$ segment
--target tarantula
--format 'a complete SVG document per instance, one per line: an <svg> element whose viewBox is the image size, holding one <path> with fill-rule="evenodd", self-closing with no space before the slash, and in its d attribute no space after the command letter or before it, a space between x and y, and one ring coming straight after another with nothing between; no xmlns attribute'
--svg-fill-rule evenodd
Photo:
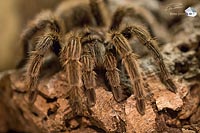
<svg viewBox="0 0 200 133"><path fill-rule="evenodd" d="M58 56L66 74L66 81L69 85L69 102L73 110L73 115L84 115L84 111L95 104L95 92L94 90L96 86L95 75L96 77L95 69L98 68L106 71L105 77L106 76L111 87L111 90L116 101L119 102L125 99L122 93L120 82L124 82L120 78L118 67L118 62L121 62L127 73L136 99L136 108L142 116L145 112L145 106L143 90L144 89L142 78L138 66L137 55L133 53L132 49L128 41L134 36L138 38L140 42L148 48L153 54L161 70L161 77L164 84L166 84L169 90L176 92L176 87L171 78L167 70L163 61L163 58L156 46L156 40L145 30L139 26L132 25L121 28L122 21L126 16L128 14L134 14L134 9L125 6L117 9L112 17L110 26L108 23L108 14L105 13L105 6L103 0L90 0L89 3L85 2L75 1L67 4L63 3L55 12L45 11L39 14L25 30L22 35L21 42L24 48L24 57L19 66L27 65L27 71L26 76L27 82L27 86L30 92L29 97L30 103L34 104L37 94L38 79L45 55L50 51L54 53ZM30 42L35 36L39 38L36 44L30 46ZM30 57L28 57L28 52L30 52Z"/></svg>

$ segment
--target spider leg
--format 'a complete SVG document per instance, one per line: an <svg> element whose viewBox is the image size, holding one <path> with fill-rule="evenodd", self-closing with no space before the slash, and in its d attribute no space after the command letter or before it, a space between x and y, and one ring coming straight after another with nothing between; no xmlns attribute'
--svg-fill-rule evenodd
<svg viewBox="0 0 200 133"><path fill-rule="evenodd" d="M128 16L130 17L134 17L137 16L141 21L145 23L147 27L151 34L158 33L153 29L159 29L159 22L158 24L155 18L149 11L144 8L136 6L132 6L134 5L130 6L122 6L118 8L117 9L114 13L114 15L113 15L111 23L110 28L111 31L115 30L119 30L120 29L120 25L121 25L124 18Z"/></svg>
<svg viewBox="0 0 200 133"><path fill-rule="evenodd" d="M119 70L117 68L117 61L116 59L111 52L107 52L105 56L104 65L104 66L106 70L106 76L108 80L111 87L112 92L114 97L117 102L120 102L124 100L125 98L123 94L123 91L121 87L120 82Z"/></svg>
<svg viewBox="0 0 200 133"><path fill-rule="evenodd" d="M87 53L83 53L83 55L81 57L81 61L83 65L83 69L82 67L83 73L83 79L84 85L86 89L86 94L88 101L89 106L93 106L95 103L96 99L96 95L94 89L96 86L96 76L95 78L96 73L94 71L95 64L94 59L93 59L91 54Z"/></svg>
<svg viewBox="0 0 200 133"><path fill-rule="evenodd" d="M51 11L46 11L42 12L37 16L36 17L27 27L23 32L21 36L20 42L23 48L23 55L22 59L18 65L17 68L23 67L26 63L27 62L28 52L30 49L29 42L37 32L44 30L47 26L51 30L59 33L61 30L61 25L62 25L59 20L55 17Z"/></svg>
<svg viewBox="0 0 200 133"><path fill-rule="evenodd" d="M103 0L90 0L90 5L91 11L95 19L98 26L106 26L108 22L107 21L108 19L106 17L106 12L105 12L106 10Z"/></svg>
<svg viewBox="0 0 200 133"><path fill-rule="evenodd" d="M88 102L89 106L93 106L95 104L96 100L96 95L94 90L96 86L96 73L94 72L94 68L97 67L101 67L102 63L103 65L103 60L105 48L102 42L104 40L99 32L96 32L94 29L90 28L85 28L82 32L82 36L81 41L83 48L82 52L81 61L83 65L83 79L84 85L86 89L86 93L88 100Z"/></svg>
<svg viewBox="0 0 200 133"><path fill-rule="evenodd" d="M123 63L130 78L130 80L132 87L135 90L133 91L136 99L136 105L138 112L142 115L146 114L145 113L145 104L143 90L143 85L141 76L139 70L138 64L136 59L137 57L133 52L132 54L132 50L127 40L122 34L118 33L113 33L112 36L112 43L116 49L116 50L118 53L122 58L122 63Z"/></svg>
<svg viewBox="0 0 200 133"><path fill-rule="evenodd" d="M120 33L124 34L122 35L128 39L133 35L136 35L140 42L146 46L154 56L154 57L157 62L161 71L161 77L163 82L167 87L170 91L175 92L176 92L177 89L170 76L169 72L167 70L165 65L163 61L163 58L158 49L156 45L157 45L157 43L155 39L151 37L151 35L146 31L142 28L137 26L129 26L122 30L122 32Z"/></svg>
<svg viewBox="0 0 200 133"><path fill-rule="evenodd" d="M43 59L48 50L52 48L54 44L58 45L59 39L58 34L54 32L48 32L43 36L41 37L39 41L36 45L35 51L32 51L30 54L30 59L28 60L27 67L27 78L26 76L27 81L27 85L29 92L29 100L30 104L33 104L36 99L37 94L38 78L40 73L40 69L42 64Z"/></svg>
<svg viewBox="0 0 200 133"><path fill-rule="evenodd" d="M120 75L120 79L122 88L125 89L126 92L125 92L128 98L131 94L133 94L135 93L130 91L133 91L132 88L129 78L124 66L122 65L121 64L121 60L120 62L120 67L119 65Z"/></svg>
<svg viewBox="0 0 200 133"><path fill-rule="evenodd" d="M70 90L69 91L69 102L72 108L74 117L75 116L80 115L84 115L83 113L87 108L85 102L85 97L82 86L83 85L82 80L82 65L80 61L79 61L81 56L82 46L81 47L80 37L74 33L70 33L69 36L70 37L66 36L66 44L62 50L60 58L64 68L67 75L66 77L66 81L68 82Z"/></svg>
<svg viewBox="0 0 200 133"><path fill-rule="evenodd" d="M121 23L123 19L126 15L128 11L129 10L125 7L119 7L119 9L118 7L116 11L115 11L113 16L112 19L110 27L110 30L118 30Z"/></svg>

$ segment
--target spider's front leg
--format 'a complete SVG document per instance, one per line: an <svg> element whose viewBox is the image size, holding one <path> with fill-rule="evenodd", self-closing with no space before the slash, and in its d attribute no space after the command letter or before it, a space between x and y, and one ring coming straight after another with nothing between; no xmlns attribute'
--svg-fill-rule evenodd
<svg viewBox="0 0 200 133"><path fill-rule="evenodd" d="M116 33L116 32L112 34L112 43L116 49L117 53L122 57L122 63L123 63L130 78L130 81L133 89L134 89L133 93L134 92L136 100L136 105L138 112L142 115L146 114L145 113L145 104L143 90L143 85L141 76L139 70L138 64L136 59L137 57L132 51L132 50L127 40L121 33Z"/></svg>
<svg viewBox="0 0 200 133"><path fill-rule="evenodd" d="M161 77L163 82L167 87L170 91L175 92L176 92L177 89L175 85L170 77L170 75L166 68L166 67L163 61L163 58L158 49L156 46L157 44L156 40L152 38L150 34L142 28L138 26L129 26L124 29L123 29L121 33L128 39L134 35L136 35L136 36L142 44L144 44L151 52L154 56L154 57L158 64L161 71Z"/></svg>
<svg viewBox="0 0 200 133"><path fill-rule="evenodd" d="M88 52L85 44L85 48L83 45L83 47L86 51L83 50L84 52L81 57L81 61L83 65L83 69L82 67L83 73L83 79L84 85L86 89L86 94L88 101L89 106L93 106L95 103L96 99L96 95L94 89L96 86L96 76L95 78L96 73L94 71L95 64L94 59L88 49Z"/></svg>
<svg viewBox="0 0 200 133"><path fill-rule="evenodd" d="M66 80L69 85L69 95L68 93L69 99L69 104L71 105L72 111L72 115L68 116L67 115L67 119L72 119L69 117L74 117L78 115L85 116L86 110L87 112L86 100L83 89L82 76L82 65L80 61L78 60L80 60L82 48L81 47L80 37L74 33L69 33L69 37L67 36L66 35L65 45L61 53L61 54L60 58L66 73L67 74L66 79Z"/></svg>
<svg viewBox="0 0 200 133"><path fill-rule="evenodd" d="M43 32L47 28L58 33L61 33L63 28L62 27L62 23L59 19L55 17L51 11L44 11L42 12L36 16L36 18L30 23L29 23L27 27L23 32L21 36L20 43L22 45L23 49L23 55L22 59L19 63L17 67L17 68L21 68L22 67L26 64L29 52L29 50L32 50L36 47L32 45L33 49L29 49L31 48L29 43L35 35L39 32Z"/></svg>
<svg viewBox="0 0 200 133"><path fill-rule="evenodd" d="M107 52L105 56L104 66L106 70L106 76L108 80L112 90L113 95L115 99L115 100L119 102L124 100L125 98L124 94L123 96L123 91L121 87L120 82L119 70L117 68L117 61L116 59L111 52Z"/></svg>
<svg viewBox="0 0 200 133"><path fill-rule="evenodd" d="M44 56L45 56L49 49L54 49L55 44L56 45L59 45L59 46L55 46L60 48L60 47L59 43L59 35L55 32L47 31L40 39L38 43L36 45L35 51L32 51L30 54L30 59L28 60L27 67L28 67L26 77L27 75L26 80L28 81L26 81L29 92L29 100L30 104L33 104L36 99L37 93L38 82L38 78L40 73L40 70Z"/></svg>

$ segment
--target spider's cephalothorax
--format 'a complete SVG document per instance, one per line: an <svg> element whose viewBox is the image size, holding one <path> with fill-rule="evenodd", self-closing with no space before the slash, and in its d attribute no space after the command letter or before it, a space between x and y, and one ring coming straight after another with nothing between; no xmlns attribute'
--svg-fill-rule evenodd
<svg viewBox="0 0 200 133"><path fill-rule="evenodd" d="M27 28L23 33L21 41L24 47L24 57L19 66L23 66L23 64L27 64L27 86L30 91L29 96L29 100L33 103L37 95L38 78L40 73L40 69L42 65L42 61L46 54L50 50L58 56L66 74L66 81L69 85L69 102L73 109L73 115L84 115L88 107L95 104L95 92L94 90L96 86L95 75L95 68L101 69L106 71L105 77L106 76L112 92L116 101L120 102L126 98L123 93L121 85L123 81L121 78L118 65L120 61L122 61L122 65L128 75L132 90L134 93L136 100L136 106L139 113L144 114L145 110L145 106L143 90L143 82L138 66L137 56L133 52L129 43L129 39L134 36L137 37L141 44L145 45L153 54L160 68L163 82L167 85L168 89L174 92L176 91L176 87L172 81L168 72L163 62L163 59L156 46L156 41L151 37L149 33L139 26L126 26L124 29L120 28L121 23L126 14L131 12L130 7L126 8L127 7L120 8L115 12L111 20L111 24L109 26L107 20L110 18L106 15L102 0L90 0L88 4L87 2L80 4L75 2L71 4L71 7L64 3L59 7L55 13L48 11L43 12L39 15L36 18ZM28 56L30 49L30 41L34 36L39 36L39 39L36 45L32 45L29 60L25 60ZM108 40L107 36L111 36Z"/></svg>

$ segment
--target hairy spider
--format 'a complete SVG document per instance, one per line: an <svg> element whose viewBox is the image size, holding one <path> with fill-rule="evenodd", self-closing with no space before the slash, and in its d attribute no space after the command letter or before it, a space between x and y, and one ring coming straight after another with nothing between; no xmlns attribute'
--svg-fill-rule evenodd
<svg viewBox="0 0 200 133"><path fill-rule="evenodd" d="M106 71L105 77L106 76L111 87L111 90L116 101L119 102L125 99L122 92L121 82L123 82L120 77L118 62L122 61L122 65L125 69L130 79L131 87L134 93L136 100L136 106L139 113L143 115L145 112L145 106L143 90L144 89L142 78L138 66L137 55L133 53L129 41L133 36L136 36L142 44L146 46L153 54L159 66L161 71L163 83L167 85L168 89L174 92L176 91L176 86L172 81L163 61L162 56L156 46L156 41L149 33L139 26L126 26L124 29L120 28L122 21L126 16L126 14L133 14L134 8L124 6L117 9L114 14L111 20L109 18L107 13L105 13L105 6L102 0L90 0L89 3L84 1L69 1L62 3L54 13L50 11L45 11L39 14L25 30L22 35L21 42L24 48L24 57L19 66L27 65L27 86L30 91L29 95L29 99L32 104L35 101L37 94L38 79L45 55L50 51L54 53L58 56L66 74L66 81L69 85L69 102L73 110L73 115L84 115L85 111L89 107L95 105L95 92L94 90L96 86L95 75L96 77L95 69L98 68ZM37 42L31 42L35 36L39 38ZM109 20L112 21L110 25L108 24ZM30 57L28 57L28 52L30 52Z"/></svg>

